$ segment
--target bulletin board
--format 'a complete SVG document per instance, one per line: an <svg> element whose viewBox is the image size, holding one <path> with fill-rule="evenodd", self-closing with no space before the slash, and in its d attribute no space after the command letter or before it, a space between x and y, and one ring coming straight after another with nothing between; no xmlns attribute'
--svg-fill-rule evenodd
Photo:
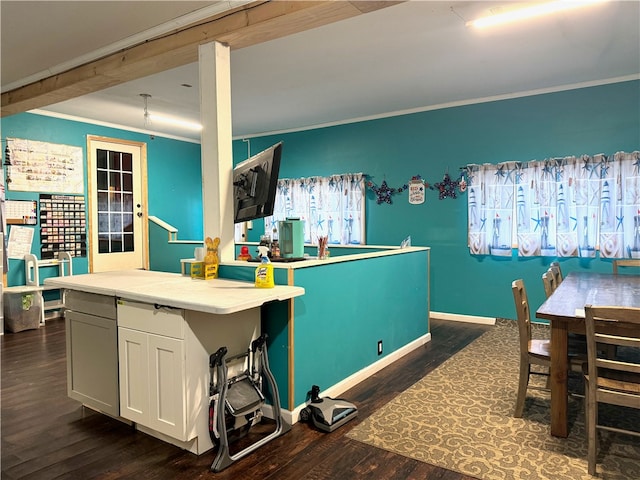
<svg viewBox="0 0 640 480"><path fill-rule="evenodd" d="M7 138L7 151L5 151L6 181L8 190L39 192L84 193L83 169L83 149L79 147L23 139Z"/></svg>
<svg viewBox="0 0 640 480"><path fill-rule="evenodd" d="M87 244L85 200L84 196L40 194L40 226L41 250L41 260L57 258L57 252L62 251L68 252L73 257L85 257L87 253Z"/></svg>

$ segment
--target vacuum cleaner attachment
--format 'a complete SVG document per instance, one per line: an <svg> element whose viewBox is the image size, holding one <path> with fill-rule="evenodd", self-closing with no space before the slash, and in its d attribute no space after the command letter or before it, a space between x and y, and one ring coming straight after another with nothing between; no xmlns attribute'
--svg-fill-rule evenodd
<svg viewBox="0 0 640 480"><path fill-rule="evenodd" d="M311 403L300 412L300 421L305 422L311 421L316 428L326 432L332 432L349 421L357 416L357 409L355 405L342 399L335 399L328 397L319 398L320 387L314 384L309 393L311 397Z"/></svg>

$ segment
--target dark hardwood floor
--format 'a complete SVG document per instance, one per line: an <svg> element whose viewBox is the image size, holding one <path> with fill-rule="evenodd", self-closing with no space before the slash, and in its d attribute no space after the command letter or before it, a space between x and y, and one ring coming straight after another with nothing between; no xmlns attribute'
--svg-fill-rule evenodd
<svg viewBox="0 0 640 480"><path fill-rule="evenodd" d="M1 402L1 480L28 479L117 479L124 478L147 479L280 479L285 480L356 479L437 479L460 480L468 477L378 449L347 438L345 433L491 327L433 320L431 324L432 341L341 395L358 406L358 417L332 433L322 433L303 423L296 424L289 433L267 444L218 474L209 470L215 452L196 456L135 430L116 420L84 408L66 395L65 333L63 320L51 320L41 329L3 335L0 340L2 369Z"/></svg>

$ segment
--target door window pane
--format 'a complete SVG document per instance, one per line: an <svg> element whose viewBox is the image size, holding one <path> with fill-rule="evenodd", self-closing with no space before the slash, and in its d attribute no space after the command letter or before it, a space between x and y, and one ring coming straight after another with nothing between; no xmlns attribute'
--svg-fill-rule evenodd
<svg viewBox="0 0 640 480"><path fill-rule="evenodd" d="M113 212L121 212L122 210L122 197L120 193L114 193L110 195L110 210Z"/></svg>
<svg viewBox="0 0 640 480"><path fill-rule="evenodd" d="M107 190L108 188L108 179L106 170L98 170L97 173L97 189L100 190Z"/></svg>
<svg viewBox="0 0 640 480"><path fill-rule="evenodd" d="M124 234L123 236L124 246L123 244L124 250L125 252L133 251L134 247L134 238L132 234Z"/></svg>
<svg viewBox="0 0 640 480"><path fill-rule="evenodd" d="M122 178L122 187L123 191L125 191L132 192L133 190L133 175L132 175L128 173L123 173Z"/></svg>
<svg viewBox="0 0 640 480"><path fill-rule="evenodd" d="M120 164L121 166L120 159L121 153L113 151L109 152L109 169L112 170L120 170Z"/></svg>
<svg viewBox="0 0 640 480"><path fill-rule="evenodd" d="M96 154L96 165L98 169L106 169L107 167L107 150L97 149Z"/></svg>
<svg viewBox="0 0 640 480"><path fill-rule="evenodd" d="M120 173L111 171L109 173L109 187L111 191L121 191L122 187L120 179Z"/></svg>
<svg viewBox="0 0 640 480"><path fill-rule="evenodd" d="M121 170L124 172L131 172L133 168L133 155L129 153L122 153L122 155L121 159L122 163Z"/></svg>
<svg viewBox="0 0 640 480"><path fill-rule="evenodd" d="M122 211L125 212L129 213L133 213L133 194L127 193L123 193L122 198Z"/></svg>
<svg viewBox="0 0 640 480"><path fill-rule="evenodd" d="M133 218L134 218L132 214L123 214L122 217L122 231L124 232L133 233Z"/></svg>

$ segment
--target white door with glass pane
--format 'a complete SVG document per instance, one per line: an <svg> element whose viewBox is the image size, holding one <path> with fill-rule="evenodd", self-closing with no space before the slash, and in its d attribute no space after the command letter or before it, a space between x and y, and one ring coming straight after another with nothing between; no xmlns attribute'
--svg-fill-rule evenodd
<svg viewBox="0 0 640 480"><path fill-rule="evenodd" d="M137 268L148 268L148 258L147 249L148 241L146 197L146 144L142 143L99 137L88 137L89 212L89 272L98 272Z"/></svg>

